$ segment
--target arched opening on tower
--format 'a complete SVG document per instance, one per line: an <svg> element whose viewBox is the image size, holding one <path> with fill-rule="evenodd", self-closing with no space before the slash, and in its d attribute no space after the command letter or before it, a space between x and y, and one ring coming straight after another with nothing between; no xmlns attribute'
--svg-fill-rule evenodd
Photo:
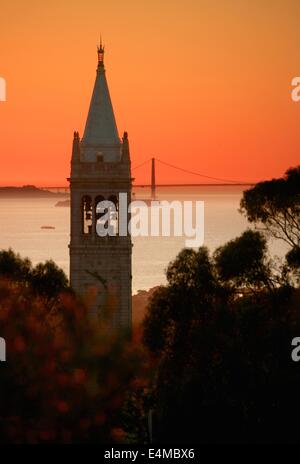
<svg viewBox="0 0 300 464"><path fill-rule="evenodd" d="M106 220L105 222L106 210L101 209L101 203L105 201L105 198L102 196L100 195L95 198L95 230L97 235L99 235L98 231L101 230L98 228L103 227L105 227Z"/></svg>
<svg viewBox="0 0 300 464"><path fill-rule="evenodd" d="M93 221L93 214L92 201L91 197L87 195L83 197L82 202L82 231L84 235L91 235L92 233Z"/></svg>
<svg viewBox="0 0 300 464"><path fill-rule="evenodd" d="M98 236L108 236L106 235L114 236L118 235L118 199L116 195L111 195L107 200L102 196L97 196L95 200L95 217L96 219L95 224L96 232Z"/></svg>
<svg viewBox="0 0 300 464"><path fill-rule="evenodd" d="M119 206L118 197L115 195L110 195L108 199L114 206L115 207L110 210L110 225L112 226L114 233L114 235L118 235L119 231Z"/></svg>

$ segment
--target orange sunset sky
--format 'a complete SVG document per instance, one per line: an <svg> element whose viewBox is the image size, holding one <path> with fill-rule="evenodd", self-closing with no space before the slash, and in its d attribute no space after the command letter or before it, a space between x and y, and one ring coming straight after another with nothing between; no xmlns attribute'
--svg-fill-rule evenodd
<svg viewBox="0 0 300 464"><path fill-rule="evenodd" d="M126 130L129 134L133 167L154 155L169 163L220 178L254 181L281 175L288 167L300 164L300 103L291 101L291 79L300 75L300 0L127 0L80 0L42 1L0 0L0 75L7 81L7 101L0 103L0 185L20 185L31 183L40 186L66 185L69 171L73 131L78 130L82 136L94 81L97 62L96 47L101 31L106 47L105 63L110 90L120 135ZM201 182L207 180L157 166L157 181L162 183ZM133 173L138 183L150 182L149 166Z"/></svg>

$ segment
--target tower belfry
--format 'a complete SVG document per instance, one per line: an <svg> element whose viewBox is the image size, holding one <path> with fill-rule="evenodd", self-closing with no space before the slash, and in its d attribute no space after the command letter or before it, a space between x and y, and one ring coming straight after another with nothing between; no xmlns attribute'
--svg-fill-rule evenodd
<svg viewBox="0 0 300 464"><path fill-rule="evenodd" d="M101 42L98 48L98 63L95 82L84 132L81 140L77 131L74 134L71 167L70 187L71 193L71 230L70 253L70 279L73 289L89 301L91 314L96 317L100 317L107 310L111 311L112 323L114 327L131 328L131 263L132 247L130 235L119 235L119 193L126 193L128 204L131 200L131 189L132 185L128 136L125 131L122 141L119 137L115 118L107 82L104 64L104 48ZM112 218L110 223L114 230L113 234L103 236L99 231L103 225L103 209L99 208L103 201L111 201L115 207Z"/></svg>

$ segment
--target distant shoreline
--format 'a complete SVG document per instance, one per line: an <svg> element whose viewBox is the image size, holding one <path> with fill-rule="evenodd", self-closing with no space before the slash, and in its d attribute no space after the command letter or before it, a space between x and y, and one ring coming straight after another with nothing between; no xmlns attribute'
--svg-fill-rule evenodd
<svg viewBox="0 0 300 464"><path fill-rule="evenodd" d="M257 184L255 183L231 183L233 184L225 183L208 184L202 183L197 183L193 184L156 184L156 188L163 187L192 187L214 187L218 186L223 187L230 187L235 186L233 187L240 186L253 186ZM133 188L151 188L151 184L135 184L134 183Z"/></svg>
<svg viewBox="0 0 300 464"><path fill-rule="evenodd" d="M33 185L25 185L21 187L13 186L4 186L0 187L0 198L45 198L62 199L58 201L55 206L62 207L70 207L70 193L68 187L37 187ZM250 187L256 185L250 183L228 184L201 184L157 184L155 189L164 188L166 189L171 188L176 188L201 187L208 188L225 187L223 188L232 187ZM151 185L147 184L141 184L137 185L133 185L132 188L133 192L138 189L151 189Z"/></svg>
<svg viewBox="0 0 300 464"><path fill-rule="evenodd" d="M51 194L67 194L67 191L69 191L69 186L60 186L56 187L52 186L41 187L37 187L33 185L25 185L21 187L17 186L0 186L0 193L9 192L23 193L27 192L35 194L38 192ZM253 186L257 184L255 182L251 183L216 183L215 184L209 183L203 183L169 184L156 184L156 188L183 187L242 187ZM133 189L138 188L151 188L151 184L133 184L132 187Z"/></svg>
<svg viewBox="0 0 300 464"><path fill-rule="evenodd" d="M69 193L56 192L52 192L48 190L44 190L36 187L32 185L24 185L26 186L18 187L10 186L4 187L0 187L0 198L14 198L18 197L35 198L58 198L56 197L63 198L69 196Z"/></svg>

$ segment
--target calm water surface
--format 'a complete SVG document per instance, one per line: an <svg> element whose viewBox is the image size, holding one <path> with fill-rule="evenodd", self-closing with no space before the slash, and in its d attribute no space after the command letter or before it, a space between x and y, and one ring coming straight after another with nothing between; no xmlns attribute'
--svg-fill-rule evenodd
<svg viewBox="0 0 300 464"><path fill-rule="evenodd" d="M55 207L56 199L8 199L0 198L0 249L12 248L23 256L29 257L34 264L52 258L68 275L69 271L69 262L68 249L70 229L70 208ZM242 187L236 186L212 186L208 187L200 186L198 187L162 187L157 190L158 198L169 200L201 200L205 202L205 237L204 244L212 251L229 240L236 237L249 226L245 218L238 212L239 204L242 194ZM140 289L147 289L165 282L165 276L164 272L168 264L184 246L185 237L138 237L133 239L133 291L136 292ZM285 251L281 244L277 243L271 243L271 252L280 256ZM135 189L136 199L149 198L149 189ZM49 225L54 226L56 230L41 230L42 225Z"/></svg>

